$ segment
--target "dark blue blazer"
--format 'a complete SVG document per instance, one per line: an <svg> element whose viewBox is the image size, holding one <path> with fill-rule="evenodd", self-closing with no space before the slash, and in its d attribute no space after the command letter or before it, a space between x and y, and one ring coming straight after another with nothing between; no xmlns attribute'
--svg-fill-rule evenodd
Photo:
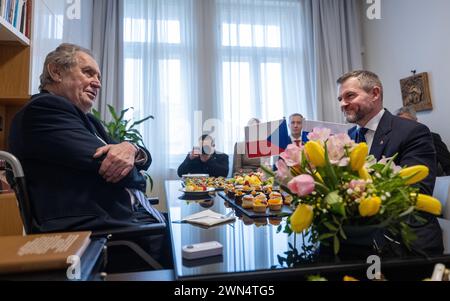
<svg viewBox="0 0 450 301"><path fill-rule="evenodd" d="M420 123L395 116L386 110L376 130L370 152L379 161L383 156L391 157L398 153L395 163L400 166L411 166L421 164L427 166L430 171L429 176L419 184L420 192L432 195L434 187L437 169L436 160L436 155L430 130L424 125ZM356 126L349 130L349 134L352 139L355 139L356 133Z"/></svg>
<svg viewBox="0 0 450 301"><path fill-rule="evenodd" d="M395 116L386 110L377 128L371 148L370 153L380 160L382 156L391 157L398 153L395 163L401 166L411 166L419 164L428 166L430 172L428 177L417 185L423 193L431 195L433 192L437 168L436 165L436 155L430 130L424 125L420 123ZM409 220L408 223L417 238L413 243L413 249L428 253L442 253L443 247L442 233L436 217L430 214L422 213L422 217L428 221L424 224L414 219ZM356 133L356 127L349 129L349 134L352 139L355 139Z"/></svg>
<svg viewBox="0 0 450 301"><path fill-rule="evenodd" d="M49 232L71 230L97 230L123 226L132 226L138 223L130 202L130 197L125 188L133 188L145 191L146 182L139 170L148 168L151 162L150 154L145 150L149 159L145 165L134 168L126 178L116 184L107 183L98 173L99 169L104 158L94 159L93 156L97 149L104 145L97 136L101 137L107 144L115 144L106 133L102 125L90 114L85 114L67 99L46 93L42 93L33 96L31 100L13 119L9 138L9 150L19 159L23 166L38 232Z"/></svg>

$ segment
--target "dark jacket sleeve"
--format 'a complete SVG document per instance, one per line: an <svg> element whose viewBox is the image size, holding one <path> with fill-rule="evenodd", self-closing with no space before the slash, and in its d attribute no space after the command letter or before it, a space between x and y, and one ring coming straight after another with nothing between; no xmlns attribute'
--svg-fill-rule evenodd
<svg viewBox="0 0 450 301"><path fill-rule="evenodd" d="M413 130L409 131L409 135L402 146L400 160L397 165L403 166L426 165L429 169L429 173L428 177L418 184L421 192L432 196L437 169L436 164L436 154L433 145L432 137L430 131L424 124L417 123Z"/></svg>
<svg viewBox="0 0 450 301"><path fill-rule="evenodd" d="M178 176L181 177L186 174L189 174L192 169L193 171L193 169L195 165L195 160L190 160L189 155L189 153L183 162L179 167L177 171Z"/></svg>
<svg viewBox="0 0 450 301"><path fill-rule="evenodd" d="M82 112L78 110L69 102L63 99L49 95L49 96L34 100L25 110L23 118L23 136L24 144L29 146L26 151L25 157L30 158L35 158L39 160L48 160L54 163L76 170L98 173L104 157L99 159L94 159L93 156L98 148L104 145L95 135L88 130ZM145 180L135 167L124 179L116 184L128 188L143 189L142 185Z"/></svg>
<svg viewBox="0 0 450 301"><path fill-rule="evenodd" d="M437 161L441 166L445 174L446 175L450 175L450 153L446 145L442 140L439 134L436 133L432 133L433 142L436 150L437 157Z"/></svg>
<svg viewBox="0 0 450 301"><path fill-rule="evenodd" d="M228 176L229 168L229 158L227 154L218 154L216 153L210 160L206 162L207 168L210 175L210 176L217 177L226 177Z"/></svg>
<svg viewBox="0 0 450 301"><path fill-rule="evenodd" d="M111 144L119 144L119 142L111 138L107 133L101 122L93 115L89 113L87 115L88 118L92 123L97 131L102 136L100 137L104 138L106 143ZM144 164L136 164L135 166L139 171L142 170L147 170L150 166L152 162L152 158L150 153L145 147L136 145L138 147L146 154L147 160Z"/></svg>

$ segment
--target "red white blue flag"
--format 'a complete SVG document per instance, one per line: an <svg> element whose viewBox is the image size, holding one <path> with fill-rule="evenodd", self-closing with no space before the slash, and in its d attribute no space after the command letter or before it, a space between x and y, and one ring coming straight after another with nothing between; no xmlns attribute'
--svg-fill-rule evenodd
<svg viewBox="0 0 450 301"><path fill-rule="evenodd" d="M285 119L266 123L257 124L246 128L245 129L246 153L249 158L255 158L268 157L278 155L285 151L288 145L291 144L291 140L288 131L287 123Z"/></svg>

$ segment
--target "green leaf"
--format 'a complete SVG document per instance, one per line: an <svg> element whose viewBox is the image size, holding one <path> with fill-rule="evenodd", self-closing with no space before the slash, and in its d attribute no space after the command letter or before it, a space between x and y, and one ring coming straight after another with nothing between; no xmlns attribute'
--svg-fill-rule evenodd
<svg viewBox="0 0 450 301"><path fill-rule="evenodd" d="M326 233L321 235L320 235L318 239L320 241L325 240L329 238L333 237L336 235L333 233Z"/></svg>
<svg viewBox="0 0 450 301"><path fill-rule="evenodd" d="M339 232L342 238L346 240L347 240L347 237L342 227L340 227L339 230Z"/></svg>
<svg viewBox="0 0 450 301"><path fill-rule="evenodd" d="M330 231L337 232L338 230L338 228L329 222L324 222L324 224Z"/></svg>
<svg viewBox="0 0 450 301"><path fill-rule="evenodd" d="M121 121L121 119L122 121L125 115L130 109L131 108L127 108L127 109L122 110L120 114L120 117L117 119ZM128 124L128 121L127 122Z"/></svg>
<svg viewBox="0 0 450 301"><path fill-rule="evenodd" d="M333 247L335 256L336 255L339 253L340 247L340 242L337 236L334 236L334 240Z"/></svg>
<svg viewBox="0 0 450 301"><path fill-rule="evenodd" d="M132 129L133 127L138 125L150 119L154 119L154 117L150 115L150 116L147 117L141 120L134 122L131 126Z"/></svg>
<svg viewBox="0 0 450 301"><path fill-rule="evenodd" d="M108 105L109 112L110 112L114 120L117 122L119 121L119 119L116 112L114 107L110 105Z"/></svg>

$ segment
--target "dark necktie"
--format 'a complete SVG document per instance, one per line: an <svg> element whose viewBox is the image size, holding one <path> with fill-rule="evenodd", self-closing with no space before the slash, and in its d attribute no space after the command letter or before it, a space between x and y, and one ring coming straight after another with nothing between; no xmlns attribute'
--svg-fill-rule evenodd
<svg viewBox="0 0 450 301"><path fill-rule="evenodd" d="M296 140L293 142L297 145L296 146L300 147L300 140Z"/></svg>
<svg viewBox="0 0 450 301"><path fill-rule="evenodd" d="M361 127L363 128L359 128L359 129L356 133L355 142L358 143L367 142L365 136L369 129L365 128Z"/></svg>

